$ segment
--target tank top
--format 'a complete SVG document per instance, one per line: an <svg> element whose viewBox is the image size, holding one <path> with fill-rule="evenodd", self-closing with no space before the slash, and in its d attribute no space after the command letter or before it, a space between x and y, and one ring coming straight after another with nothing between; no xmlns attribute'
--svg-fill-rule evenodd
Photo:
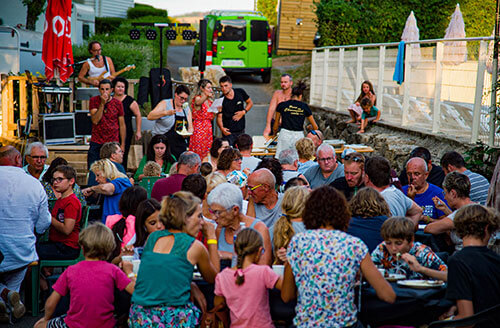
<svg viewBox="0 0 500 328"><path fill-rule="evenodd" d="M220 251L224 251L232 253L234 252L234 248L233 244L229 244L226 242L225 233L225 227L222 227L220 233L218 240L218 250ZM255 219L249 227L250 228L254 228L257 223L261 222L261 220L257 219Z"/></svg>
<svg viewBox="0 0 500 328"><path fill-rule="evenodd" d="M89 64L89 68L88 75L90 77L96 77L100 76L103 72L107 72L104 75L104 77L106 77L110 76L110 74L107 70L105 65L102 67L97 67L93 64L91 59L87 59L87 63ZM103 56L104 59L107 60L106 57Z"/></svg>
<svg viewBox="0 0 500 328"><path fill-rule="evenodd" d="M172 233L167 230L162 230L151 233L147 241L142 254L140 266L134 292L132 298L132 303L144 306L179 306L187 304L189 300L194 267L187 259L187 252L194 241L194 237L184 233ZM170 235L174 235L174 244L169 254L153 252L154 247L158 239Z"/></svg>
<svg viewBox="0 0 500 328"><path fill-rule="evenodd" d="M156 120L152 129L152 135L154 136L160 134L164 134L168 132L174 125L175 121L175 115L166 115ZM163 99L166 103L166 110L172 110L174 109L173 104L173 100L171 99Z"/></svg>

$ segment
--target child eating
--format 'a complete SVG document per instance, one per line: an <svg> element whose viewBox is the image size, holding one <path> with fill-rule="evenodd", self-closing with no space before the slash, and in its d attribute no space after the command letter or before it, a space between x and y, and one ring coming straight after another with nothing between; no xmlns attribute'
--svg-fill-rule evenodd
<svg viewBox="0 0 500 328"><path fill-rule="evenodd" d="M407 279L423 279L427 277L445 281L447 280L447 265L427 246L418 242L414 242L414 223L409 219L405 217L391 217L383 223L380 233L384 241L375 248L371 255L374 263L377 267L385 269L388 274L401 274L405 275Z"/></svg>

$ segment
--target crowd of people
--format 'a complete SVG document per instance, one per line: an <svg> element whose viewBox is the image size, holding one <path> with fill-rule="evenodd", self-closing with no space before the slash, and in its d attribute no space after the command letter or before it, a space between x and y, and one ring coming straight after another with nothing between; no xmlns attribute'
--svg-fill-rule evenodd
<svg viewBox="0 0 500 328"><path fill-rule="evenodd" d="M136 173L127 175L125 157L131 138L141 138L141 131L130 131L125 113L139 116L134 99L124 106L127 83L118 78L98 82L100 94L89 102L93 126L88 158L89 171L94 176L82 190L78 185L76 171L62 158L53 159L47 166L48 150L44 144L36 142L28 144L24 157L12 146L0 147L0 184L5 190L0 196L0 321L23 317L25 310L19 291L29 265L35 261L77 259L81 252L85 259L65 269L54 284L43 283L40 288L52 291L45 302L45 313L34 327L195 327L201 325L202 315L213 306L228 308L232 327L273 327L268 290L278 289L284 302L296 301L294 325L298 327L362 327L355 302L355 287L361 276L373 287L379 299L390 304L396 301L396 293L384 276L397 273L408 279L434 279L448 282L446 296L455 304L442 315L464 318L500 303L500 256L487 247L498 242L497 233L500 223L494 196L496 183L468 170L461 154L451 150L441 157L440 166L433 164L429 149L417 147L412 151L399 178L388 159L380 156L369 156L347 149L338 157L333 147L325 143L308 106L302 102L303 83L294 86L290 75L281 76L281 90L274 94L269 109L265 134L276 133L281 128L276 157L257 158L252 156L252 137L245 133L245 115L252 107L253 102L244 90L233 87L227 75L219 80L224 99L218 113L208 112L213 100L212 83L201 79L194 94L182 84L175 89L173 99L162 100L147 116L154 121L153 136ZM350 109L353 122L359 119L363 131L366 119L357 107L374 106L376 99L370 83L364 82L359 100ZM82 215L88 203L100 205L101 211L88 226ZM150 194L138 182L149 177L157 177ZM223 138L213 138L211 122L215 117ZM62 314L55 310L64 298L69 298L69 306ZM202 292L196 282L201 280L214 288ZM41 271L41 281L54 274L51 268ZM312 128L304 138L304 119L309 119ZM100 44L94 42L89 49L97 54ZM39 237L49 230L47 241ZM187 133L179 133L187 122ZM101 57L106 67L112 63Z"/></svg>

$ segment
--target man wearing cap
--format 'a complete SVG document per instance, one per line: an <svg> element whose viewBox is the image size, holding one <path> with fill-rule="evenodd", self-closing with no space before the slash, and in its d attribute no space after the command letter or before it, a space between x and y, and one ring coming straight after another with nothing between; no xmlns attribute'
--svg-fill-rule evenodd
<svg viewBox="0 0 500 328"><path fill-rule="evenodd" d="M344 171L344 177L341 177L333 181L330 186L342 192L345 196L348 201L358 192L358 190L364 187L364 165L365 159L363 155L357 152L353 152L348 154L343 157Z"/></svg>

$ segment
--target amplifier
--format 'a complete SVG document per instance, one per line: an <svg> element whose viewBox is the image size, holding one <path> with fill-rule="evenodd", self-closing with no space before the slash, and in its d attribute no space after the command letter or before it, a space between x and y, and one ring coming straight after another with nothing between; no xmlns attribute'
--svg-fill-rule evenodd
<svg viewBox="0 0 500 328"><path fill-rule="evenodd" d="M59 113L55 114L40 114L41 123L40 128L40 135L43 139L45 144L72 144L76 143L75 136L75 118L74 113Z"/></svg>

